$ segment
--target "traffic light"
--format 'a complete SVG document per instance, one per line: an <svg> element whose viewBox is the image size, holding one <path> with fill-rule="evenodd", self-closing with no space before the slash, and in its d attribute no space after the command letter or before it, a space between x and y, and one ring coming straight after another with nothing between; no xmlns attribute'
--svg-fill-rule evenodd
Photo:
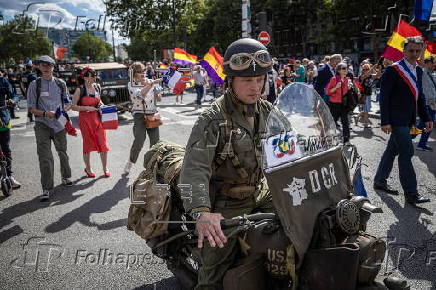
<svg viewBox="0 0 436 290"><path fill-rule="evenodd" d="M259 34L262 31L266 31L268 27L267 18L267 12L258 12L255 17L254 25L254 29L253 30L255 35Z"/></svg>

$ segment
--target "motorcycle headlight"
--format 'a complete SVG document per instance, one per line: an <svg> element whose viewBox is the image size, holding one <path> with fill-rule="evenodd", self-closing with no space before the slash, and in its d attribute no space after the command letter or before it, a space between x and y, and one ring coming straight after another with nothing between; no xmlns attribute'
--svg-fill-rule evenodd
<svg viewBox="0 0 436 290"><path fill-rule="evenodd" d="M109 96L114 97L116 96L116 91L114 90L110 90L109 92Z"/></svg>
<svg viewBox="0 0 436 290"><path fill-rule="evenodd" d="M108 93L108 91L107 90L103 90L102 93L103 95L107 95Z"/></svg>

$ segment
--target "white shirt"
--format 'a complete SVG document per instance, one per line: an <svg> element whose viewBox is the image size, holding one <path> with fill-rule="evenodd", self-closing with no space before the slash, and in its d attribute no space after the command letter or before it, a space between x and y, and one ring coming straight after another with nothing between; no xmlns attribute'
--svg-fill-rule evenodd
<svg viewBox="0 0 436 290"><path fill-rule="evenodd" d="M417 80L417 73L416 69L417 65L416 62L414 65L410 63L405 59L404 58L407 67L408 67L415 77Z"/></svg>
<svg viewBox="0 0 436 290"><path fill-rule="evenodd" d="M152 86L145 96L142 96L141 91L143 88L143 86L135 87L137 86L132 86L131 82L128 83L128 88L131 100L133 104L132 111L133 115L137 113L153 114L157 112L157 108L155 104L154 97L154 85ZM144 104L142 103L144 100ZM144 109L145 107L145 111L144 113Z"/></svg>
<svg viewBox="0 0 436 290"><path fill-rule="evenodd" d="M205 76L200 70L200 72L196 71L194 71L192 75L193 75L193 78L196 85L204 85L206 83Z"/></svg>

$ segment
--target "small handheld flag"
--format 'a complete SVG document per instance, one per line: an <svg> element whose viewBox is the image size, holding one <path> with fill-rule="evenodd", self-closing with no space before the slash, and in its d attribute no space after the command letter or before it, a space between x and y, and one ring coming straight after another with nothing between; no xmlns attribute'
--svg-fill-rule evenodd
<svg viewBox="0 0 436 290"><path fill-rule="evenodd" d="M77 136L77 132L75 128L74 128L70 119L66 111L65 111L59 107L58 108L55 113L55 117L60 124L64 127L68 135Z"/></svg>
<svg viewBox="0 0 436 290"><path fill-rule="evenodd" d="M173 89L182 76L182 74L174 69L172 68L170 68L168 72L163 76L163 81L169 88Z"/></svg>
<svg viewBox="0 0 436 290"><path fill-rule="evenodd" d="M102 124L104 129L109 130L114 130L118 128L118 117L117 110L116 106L105 106L107 107L102 107L100 110L101 114L101 118Z"/></svg>
<svg viewBox="0 0 436 290"><path fill-rule="evenodd" d="M361 170L362 160L360 159L356 168L353 178L353 182L354 194L358 196L361 196L368 197L368 195L364 185L362 174Z"/></svg>

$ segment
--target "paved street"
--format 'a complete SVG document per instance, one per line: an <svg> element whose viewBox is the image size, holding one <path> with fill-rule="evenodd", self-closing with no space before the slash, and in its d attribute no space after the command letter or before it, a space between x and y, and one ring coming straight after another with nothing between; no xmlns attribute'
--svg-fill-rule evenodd
<svg viewBox="0 0 436 290"><path fill-rule="evenodd" d="M109 154L109 165L112 175L108 180L103 177L98 155L93 154L92 163L98 179L84 179L81 137L68 137L68 149L75 187L68 188L58 185L50 202L41 203L38 196L40 192L39 172L33 126L25 124L25 114L23 109L19 114L22 118L15 122L16 126L12 131L13 165L16 178L24 185L9 198L0 197L0 289L178 289L176 281L160 259L153 257L142 239L126 229L127 215L129 206L128 187L142 170L141 158L128 177L122 177L122 171L127 160L132 140L132 117L127 113L121 116L119 130L108 132L108 140L111 147ZM386 237L389 243L387 258L381 273L394 273L409 280L413 289L436 289L436 191L436 153L417 151L413 159L418 177L419 190L423 194L432 198L432 202L417 209L405 204L403 196L389 196L383 193L376 193L372 190L371 182L388 137L378 127L378 119L372 119L375 128L371 130L353 126L351 143L356 144L367 166L363 168L365 183L372 202L382 207L385 213L374 216L369 225L369 232L375 235ZM159 109L165 123L160 129L161 138L184 146L198 114L192 107L168 107ZM400 188L396 163L389 183L395 187ZM55 182L60 185L59 162L55 155ZM162 104L173 104L174 96L163 98ZM428 144L436 149L436 132ZM188 94L185 98L185 103L193 102L194 94ZM144 151L148 148L148 139Z"/></svg>

